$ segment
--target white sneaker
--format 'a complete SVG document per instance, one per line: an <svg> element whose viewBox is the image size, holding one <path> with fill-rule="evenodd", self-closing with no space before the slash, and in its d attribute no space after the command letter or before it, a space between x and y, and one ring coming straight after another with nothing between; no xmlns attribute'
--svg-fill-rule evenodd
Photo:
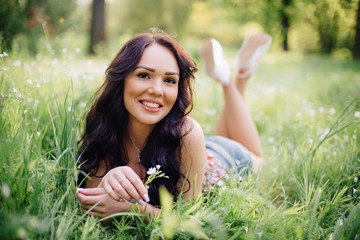
<svg viewBox="0 0 360 240"><path fill-rule="evenodd" d="M263 33L259 33L252 35L245 40L236 55L236 65L237 75L241 77L246 77L254 71L260 60L263 57L270 47L272 40L271 36L267 34Z"/></svg>
<svg viewBox="0 0 360 240"><path fill-rule="evenodd" d="M207 75L215 79L224 85L227 85L230 81L231 78L230 67L224 56L222 47L218 41L212 38L211 38L204 44L200 51L200 56L203 60L205 63L205 68Z"/></svg>

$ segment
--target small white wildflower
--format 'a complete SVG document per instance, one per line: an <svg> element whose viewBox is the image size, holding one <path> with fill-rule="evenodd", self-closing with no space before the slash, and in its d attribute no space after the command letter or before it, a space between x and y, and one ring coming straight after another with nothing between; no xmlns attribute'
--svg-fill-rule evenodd
<svg viewBox="0 0 360 240"><path fill-rule="evenodd" d="M27 98L28 103L29 102L32 102L32 99L31 98Z"/></svg>
<svg viewBox="0 0 360 240"><path fill-rule="evenodd" d="M86 103L84 102L82 102L81 105L81 107L86 107Z"/></svg>
<svg viewBox="0 0 360 240"><path fill-rule="evenodd" d="M15 88L13 88L13 92L16 93L19 91Z"/></svg>
<svg viewBox="0 0 360 240"><path fill-rule="evenodd" d="M226 190L226 186L225 185L221 187L222 190Z"/></svg>
<svg viewBox="0 0 360 240"><path fill-rule="evenodd" d="M333 153L333 156L336 156L337 154L337 152L335 150Z"/></svg>
<svg viewBox="0 0 360 240"><path fill-rule="evenodd" d="M297 115L299 117L303 116L302 115L302 113L298 112Z"/></svg>
<svg viewBox="0 0 360 240"><path fill-rule="evenodd" d="M333 115L336 113L336 110L333 108L332 107L329 111L330 114Z"/></svg>
<svg viewBox="0 0 360 240"><path fill-rule="evenodd" d="M33 121L36 122L37 122L37 118L34 118Z"/></svg>
<svg viewBox="0 0 360 240"><path fill-rule="evenodd" d="M63 53L66 53L67 51L66 47L65 49L64 47L62 50Z"/></svg>
<svg viewBox="0 0 360 240"><path fill-rule="evenodd" d="M263 234L263 232L259 232L258 234L260 239L261 238Z"/></svg>
<svg viewBox="0 0 360 240"><path fill-rule="evenodd" d="M23 114L24 113L25 115L28 111L29 110L24 110Z"/></svg>
<svg viewBox="0 0 360 240"><path fill-rule="evenodd" d="M37 99L35 99L35 104L38 104L39 102L39 100Z"/></svg>
<svg viewBox="0 0 360 240"><path fill-rule="evenodd" d="M247 233L249 230L250 229L246 226L247 227L244 227L245 232Z"/></svg>
<svg viewBox="0 0 360 240"><path fill-rule="evenodd" d="M221 178L217 183L217 185L221 187L224 183L224 182Z"/></svg>
<svg viewBox="0 0 360 240"><path fill-rule="evenodd" d="M311 116L315 115L315 112L312 108L311 110L310 108L309 113Z"/></svg>
<svg viewBox="0 0 360 240"><path fill-rule="evenodd" d="M358 177L354 177L354 182L357 183L358 181Z"/></svg>
<svg viewBox="0 0 360 240"><path fill-rule="evenodd" d="M309 143L313 143L313 139L310 138L308 141Z"/></svg>
<svg viewBox="0 0 360 240"><path fill-rule="evenodd" d="M344 136L344 141L348 142L349 141L349 137L347 136L348 135Z"/></svg>
<svg viewBox="0 0 360 240"><path fill-rule="evenodd" d="M13 64L14 66L19 67L21 66L21 61L15 61Z"/></svg>
<svg viewBox="0 0 360 240"><path fill-rule="evenodd" d="M3 51L3 56L8 56L8 54L7 53Z"/></svg>
<svg viewBox="0 0 360 240"><path fill-rule="evenodd" d="M358 111L357 110L354 114L355 119L356 118L360 118L360 112Z"/></svg>
<svg viewBox="0 0 360 240"><path fill-rule="evenodd" d="M156 165L156 168L159 169L161 168L161 165Z"/></svg>
<svg viewBox="0 0 360 240"><path fill-rule="evenodd" d="M273 137L269 137L268 140L269 143L273 143L274 142L274 138Z"/></svg>
<svg viewBox="0 0 360 240"><path fill-rule="evenodd" d="M76 52L78 53L82 51L81 50L80 48L76 48Z"/></svg>
<svg viewBox="0 0 360 240"><path fill-rule="evenodd" d="M228 174L225 174L224 177L225 179L229 180L230 178Z"/></svg>
<svg viewBox="0 0 360 240"><path fill-rule="evenodd" d="M7 68L3 67L3 70L6 71L7 71Z"/></svg>
<svg viewBox="0 0 360 240"><path fill-rule="evenodd" d="M38 88L42 87L38 84L36 84L36 87Z"/></svg>
<svg viewBox="0 0 360 240"><path fill-rule="evenodd" d="M343 219L341 218L339 218L336 223L336 225L340 226L343 225Z"/></svg>
<svg viewBox="0 0 360 240"><path fill-rule="evenodd" d="M325 110L323 107L320 107L319 110L319 112L323 113Z"/></svg>
<svg viewBox="0 0 360 240"><path fill-rule="evenodd" d="M354 133L352 136L354 140L356 139L356 135Z"/></svg>
<svg viewBox="0 0 360 240"><path fill-rule="evenodd" d="M34 83L32 81L28 79L27 82L28 84L32 85Z"/></svg>
<svg viewBox="0 0 360 240"><path fill-rule="evenodd" d="M38 130L36 134L39 136L40 136L41 132L40 134L40 130L39 132Z"/></svg>
<svg viewBox="0 0 360 240"><path fill-rule="evenodd" d="M1 58L5 55L2 54L0 54L0 58Z"/></svg>
<svg viewBox="0 0 360 240"><path fill-rule="evenodd" d="M148 175L151 175L156 173L157 169L154 167L150 167L147 172Z"/></svg>
<svg viewBox="0 0 360 240"><path fill-rule="evenodd" d="M67 109L70 113L72 108L71 109L70 105Z"/></svg>
<svg viewBox="0 0 360 240"><path fill-rule="evenodd" d="M241 182L243 181L243 177L241 176L239 176L238 181Z"/></svg>
<svg viewBox="0 0 360 240"><path fill-rule="evenodd" d="M354 195L357 190L356 188L353 188L353 193Z"/></svg>
<svg viewBox="0 0 360 240"><path fill-rule="evenodd" d="M278 173L278 170L276 168L272 168L272 170L274 173Z"/></svg>
<svg viewBox="0 0 360 240"><path fill-rule="evenodd" d="M9 186L5 183L3 183L1 189L2 189L2 193L5 198L8 198L9 197L11 192Z"/></svg>

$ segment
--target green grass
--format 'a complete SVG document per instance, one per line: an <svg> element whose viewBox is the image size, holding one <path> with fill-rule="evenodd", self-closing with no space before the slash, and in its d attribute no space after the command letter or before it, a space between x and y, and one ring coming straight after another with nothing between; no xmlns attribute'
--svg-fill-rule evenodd
<svg viewBox="0 0 360 240"><path fill-rule="evenodd" d="M4 98L0 103L0 235L6 239L24 238L39 239L158 239L164 238L187 239L191 238L232 239L354 239L360 237L360 149L360 116L360 62L343 62L320 56L305 56L298 54L268 54L249 83L246 101L258 127L268 164L259 172L253 173L240 182L237 176L231 176L222 187L204 190L204 194L189 204L181 201L171 207L171 202L163 205L167 209L160 218L152 220L147 224L136 214L128 214L103 223L92 217L86 217L81 211L75 195L77 170L75 165L76 145L82 131L84 116L95 89L103 82L103 75L109 60L82 58L73 50L69 50L61 56L41 56L30 58L14 53L0 59L0 92ZM217 114L223 104L221 88L204 75L202 63L198 61L200 70L195 84L196 95L193 115L203 127L206 135L213 132ZM230 59L232 50L228 49Z"/></svg>

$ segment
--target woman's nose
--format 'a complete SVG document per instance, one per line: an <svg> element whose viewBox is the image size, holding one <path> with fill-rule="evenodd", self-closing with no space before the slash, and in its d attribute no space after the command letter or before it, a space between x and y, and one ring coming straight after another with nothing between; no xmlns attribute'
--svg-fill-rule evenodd
<svg viewBox="0 0 360 240"><path fill-rule="evenodd" d="M148 89L148 93L151 95L156 96L158 97L163 95L162 83L161 79L153 79L151 86Z"/></svg>

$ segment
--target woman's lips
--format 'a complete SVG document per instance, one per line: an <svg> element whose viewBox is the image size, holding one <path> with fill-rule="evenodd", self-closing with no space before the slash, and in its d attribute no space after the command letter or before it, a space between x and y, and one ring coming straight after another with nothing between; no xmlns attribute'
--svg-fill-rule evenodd
<svg viewBox="0 0 360 240"><path fill-rule="evenodd" d="M162 107L162 103L158 101L152 100L144 99L139 101L142 105L143 108L148 111L152 112L156 112L160 111L160 110Z"/></svg>

